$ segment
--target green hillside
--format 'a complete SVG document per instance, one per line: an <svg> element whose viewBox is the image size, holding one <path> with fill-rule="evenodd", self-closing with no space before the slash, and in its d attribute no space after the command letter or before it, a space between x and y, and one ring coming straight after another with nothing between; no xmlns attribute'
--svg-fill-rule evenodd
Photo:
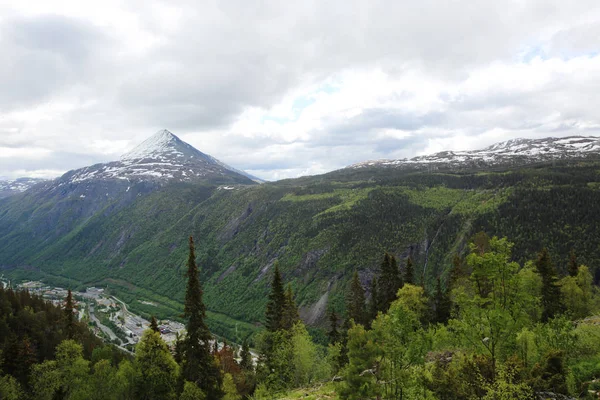
<svg viewBox="0 0 600 400"><path fill-rule="evenodd" d="M366 287L386 251L395 254L401 263L411 254L419 274L431 290L438 275L445 280L453 255L464 252L467 239L482 229L491 235L507 236L516 243L513 254L518 261L530 260L545 245L560 268L566 265L571 247L582 257L580 261L596 271L600 264L600 163L592 161L574 161L509 170L420 172L378 168L347 169L320 176L250 186L240 185L225 187L180 183L140 192L139 196L127 201L116 198L83 213L75 208L87 199L49 199L45 202L30 192L0 201L0 266L14 278L43 278L51 283L76 288L94 285L106 286L138 312L176 318L182 311L187 236L194 235L212 331L234 338L248 335L262 322L271 267L277 258L286 282L292 282L303 318L314 326L322 326L327 308L343 311L343 290L355 268ZM56 214L57 201L70 202ZM157 307L142 303L151 299Z"/></svg>

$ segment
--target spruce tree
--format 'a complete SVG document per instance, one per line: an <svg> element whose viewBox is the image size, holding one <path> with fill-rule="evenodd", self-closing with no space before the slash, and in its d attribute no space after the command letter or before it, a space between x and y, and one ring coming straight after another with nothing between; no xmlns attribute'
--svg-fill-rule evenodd
<svg viewBox="0 0 600 400"><path fill-rule="evenodd" d="M542 322L546 322L559 314L561 310L561 294L556 271L550 259L547 249L543 248L539 254L535 264L536 268L542 279L542 286L541 290L542 300L542 306L543 310L542 315Z"/></svg>
<svg viewBox="0 0 600 400"><path fill-rule="evenodd" d="M372 321L376 318L378 313L380 310L379 300L378 287L378 281L376 277L373 277L371 284L371 299L369 303L369 308L368 312L369 316L369 320Z"/></svg>
<svg viewBox="0 0 600 400"><path fill-rule="evenodd" d="M380 277L378 280L378 286L377 291L379 299L377 301L378 311L387 312L392 302L396 299L398 290L401 283L395 258L386 252L381 267Z"/></svg>
<svg viewBox="0 0 600 400"><path fill-rule="evenodd" d="M412 259L410 256L407 259L405 268L404 277L404 283L407 284L413 284L415 283L414 278L414 269Z"/></svg>
<svg viewBox="0 0 600 400"><path fill-rule="evenodd" d="M330 344L334 344L340 341L340 334L338 330L338 317L334 310L331 310L329 316L330 325L330 329L327 334L329 341Z"/></svg>
<svg viewBox="0 0 600 400"><path fill-rule="evenodd" d="M348 318L352 320L357 324L366 325L365 294L364 289L361 284L359 278L358 273L359 272L355 271L352 278L350 285L350 289L347 296L347 308Z"/></svg>
<svg viewBox="0 0 600 400"><path fill-rule="evenodd" d="M248 371L252 371L253 369L253 363L251 354L249 349L249 345L247 339L245 339L242 344L242 348L240 354L240 366L243 370Z"/></svg>
<svg viewBox="0 0 600 400"><path fill-rule="evenodd" d="M184 309L184 316L187 320L186 329L186 336L184 340L184 355L181 375L183 379L197 384L207 396L207 400L215 400L221 398L221 384L222 378L214 358L211 354L210 344L212 337L205 322L206 310L203 300L203 293L199 277L199 270L196 264L193 237L189 237L189 251L187 275L187 284Z"/></svg>
<svg viewBox="0 0 600 400"><path fill-rule="evenodd" d="M577 275L579 271L579 267L576 255L574 249L571 249L569 259L568 268L567 268L569 276L573 277L577 276Z"/></svg>
<svg viewBox="0 0 600 400"><path fill-rule="evenodd" d="M435 306L435 322L445 324L449 320L451 311L451 302L449 296L449 289L443 290L440 277L438 277L436 285L434 302Z"/></svg>
<svg viewBox="0 0 600 400"><path fill-rule="evenodd" d="M397 294L399 289L401 289L404 285L404 280L401 272L398 266L397 260L395 256L391 254L390 264L391 268L390 269L391 276L393 281L393 302L397 298Z"/></svg>
<svg viewBox="0 0 600 400"><path fill-rule="evenodd" d="M153 316L152 316L150 324L150 329L155 332L160 332L156 318Z"/></svg>
<svg viewBox="0 0 600 400"><path fill-rule="evenodd" d="M293 292L290 284L288 284L287 289L285 293L284 304L282 315L281 325L281 329L290 330L300 319L298 309L294 300Z"/></svg>
<svg viewBox="0 0 600 400"><path fill-rule="evenodd" d="M281 328L281 326L285 304L285 295L278 262L276 260L275 265L273 278L271 286L271 291L267 305L266 312L266 326L268 331L275 332Z"/></svg>
<svg viewBox="0 0 600 400"><path fill-rule="evenodd" d="M67 339L74 339L76 331L76 318L75 314L74 309L73 299L71 290L69 288L65 302L64 315L65 313L65 330Z"/></svg>

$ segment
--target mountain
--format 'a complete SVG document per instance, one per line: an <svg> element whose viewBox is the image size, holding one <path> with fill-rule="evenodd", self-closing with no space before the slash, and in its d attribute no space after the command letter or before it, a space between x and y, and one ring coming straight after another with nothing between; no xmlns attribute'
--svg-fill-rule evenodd
<svg viewBox="0 0 600 400"><path fill-rule="evenodd" d="M600 278L600 161L595 152L581 152L568 157L532 159L530 164L511 163L487 165L427 169L393 168L387 165L341 169L324 175L257 184L232 171L206 179L182 179L175 171L185 171L181 163L166 159L177 156L173 150L155 152L157 145L143 146L142 155L126 156L118 164L123 169L137 163L162 176L130 174L101 178L108 168L82 180L71 181L75 171L23 193L0 200L0 266L10 279L43 279L63 287L82 288L101 285L128 303L128 307L145 315L175 318L181 315L185 286L188 235L194 235L211 330L235 340L254 332L262 322L273 264L277 259L285 281L292 284L303 318L313 327L325 326L327 309L343 312L346 287L354 269L367 289L386 251L397 256L401 267L409 255L413 259L416 273L430 291L439 276L445 283L454 254L464 254L470 237L482 230L491 235L506 236L515 243L513 250L516 261L532 260L543 246L547 247L556 266L564 270L571 249L575 250L580 262L589 266ZM515 150L520 145L510 142L483 151ZM209 168L221 168L207 161Z"/></svg>
<svg viewBox="0 0 600 400"><path fill-rule="evenodd" d="M133 182L150 181L163 183L169 181L192 182L200 180L222 183L252 183L246 174L229 166L189 145L167 130L161 130L129 152L121 156L120 160L104 164L98 164L70 172L63 176L68 182L73 183L94 180L110 180L119 179Z"/></svg>
<svg viewBox="0 0 600 400"><path fill-rule="evenodd" d="M526 139L515 139L498 143L480 150L466 151L445 151L429 155L420 156L408 159L365 161L348 167L356 169L370 167L388 167L404 169L458 168L472 168L477 167L481 168L499 166L513 166L524 165L555 160L561 160L590 157L598 157L600 150L600 137L571 136L562 138Z"/></svg>
<svg viewBox="0 0 600 400"><path fill-rule="evenodd" d="M23 177L12 180L8 179L0 179L0 199L6 197L11 196L15 194L21 193L27 190L33 186L37 184L45 181L44 179L36 178Z"/></svg>

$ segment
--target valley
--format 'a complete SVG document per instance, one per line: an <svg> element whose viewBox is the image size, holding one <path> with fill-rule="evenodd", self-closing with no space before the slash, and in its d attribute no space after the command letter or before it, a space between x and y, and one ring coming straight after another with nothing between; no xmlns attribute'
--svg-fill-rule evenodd
<svg viewBox="0 0 600 400"><path fill-rule="evenodd" d="M470 236L482 230L491 235L507 236L516 242L514 255L520 262L531 258L546 245L559 266L566 265L568 253L573 247L587 265L600 265L600 252L588 238L596 237L600 199L600 167L593 151L579 158L574 150L564 151L564 141L551 148L552 141L527 145L545 154L558 155L553 161L537 158L528 164L494 163L490 165L443 163L429 169L367 165L347 168L323 175L259 184L240 176L237 182L207 177L194 181L173 172L166 175L142 174L173 157L193 151L162 131L151 142L161 144L154 150L146 144L137 153L136 174L120 175L107 164L70 172L53 182L0 201L0 265L4 274L14 279L42 280L50 284L79 290L91 286L107 288L110 293L128 304L128 309L147 320L152 316L177 321L182 312L186 239L193 235L198 244L197 253L208 311L208 322L212 332L239 343L262 328L267 282L276 259L284 276L293 288L303 319L310 322L311 332L322 339L328 310L344 313L344 291L355 268L363 284L368 288L385 252L395 255L402 266L410 255L425 287L432 291L437 277L445 281L455 253L464 253ZM495 146L504 158L521 142ZM573 142L595 143L589 138L573 138ZM183 160L171 162L179 172Z"/></svg>

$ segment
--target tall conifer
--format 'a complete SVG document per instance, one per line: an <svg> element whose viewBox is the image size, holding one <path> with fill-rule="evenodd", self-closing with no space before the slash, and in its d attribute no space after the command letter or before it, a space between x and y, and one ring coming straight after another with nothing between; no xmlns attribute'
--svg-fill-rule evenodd
<svg viewBox="0 0 600 400"><path fill-rule="evenodd" d="M281 329L281 326L285 304L285 294L284 290L278 262L276 260L274 267L274 273L272 283L266 310L266 322L267 330L274 332Z"/></svg>
<svg viewBox="0 0 600 400"><path fill-rule="evenodd" d="M240 354L240 366L243 370L248 371L252 371L253 369L253 363L251 354L249 349L249 345L247 339L244 339L243 343L242 344L242 348Z"/></svg>
<svg viewBox="0 0 600 400"><path fill-rule="evenodd" d="M378 281L376 277L373 277L371 284L371 298L368 307L369 320L374 320L377 316L378 312L380 311L380 307L379 302L380 298L378 292Z"/></svg>
<svg viewBox="0 0 600 400"><path fill-rule="evenodd" d="M412 258L409 256L407 259L405 268L404 277L404 283L407 284L414 284L414 270Z"/></svg>
<svg viewBox="0 0 600 400"><path fill-rule="evenodd" d="M327 335L329 339L329 343L332 344L339 342L340 338L340 334L338 330L338 317L334 310L331 310L329 315L330 329L327 334Z"/></svg>
<svg viewBox="0 0 600 400"><path fill-rule="evenodd" d="M221 384L222 378L214 358L211 354L210 349L211 334L205 322L206 310L203 300L203 293L199 277L199 271L195 259L194 240L190 235L189 242L189 251L187 275L187 284L184 311L184 316L187 320L186 328L187 332L184 341L184 352L182 374L183 379L197 384L207 396L207 400L215 400L221 398Z"/></svg>
<svg viewBox="0 0 600 400"><path fill-rule="evenodd" d="M579 271L579 267L576 255L574 249L571 249L570 253L568 266L567 271L568 269L568 274L573 277L577 276L577 275Z"/></svg>
<svg viewBox="0 0 600 400"><path fill-rule="evenodd" d="M288 284L285 294L284 301L284 305L282 313L281 325L281 329L290 330L300 319L298 309L294 300L293 292L290 284Z"/></svg>
<svg viewBox="0 0 600 400"><path fill-rule="evenodd" d="M451 303L450 298L448 294L450 288L442 289L441 280L438 276L436 285L434 303L435 301L435 322L440 323L445 323L449 320L451 311Z"/></svg>
<svg viewBox="0 0 600 400"><path fill-rule="evenodd" d="M539 254L535 264L536 268L542 279L542 289L541 287L543 313L542 314L542 321L545 322L559 314L561 310L561 294L556 271L550 259L547 249L543 248Z"/></svg>
<svg viewBox="0 0 600 400"><path fill-rule="evenodd" d="M359 279L358 273L359 272L355 271L352 278L350 285L350 289L347 296L347 311L349 319L353 319L356 324L366 325L365 293L361 283Z"/></svg>
<svg viewBox="0 0 600 400"><path fill-rule="evenodd" d="M72 293L69 288L65 302L65 306L64 310L65 316L65 330L67 339L74 339L75 334L76 330L76 318L74 308Z"/></svg>
<svg viewBox="0 0 600 400"><path fill-rule="evenodd" d="M150 324L150 329L154 330L153 331L158 333L160 331L158 325L156 318L153 316L152 316Z"/></svg>

